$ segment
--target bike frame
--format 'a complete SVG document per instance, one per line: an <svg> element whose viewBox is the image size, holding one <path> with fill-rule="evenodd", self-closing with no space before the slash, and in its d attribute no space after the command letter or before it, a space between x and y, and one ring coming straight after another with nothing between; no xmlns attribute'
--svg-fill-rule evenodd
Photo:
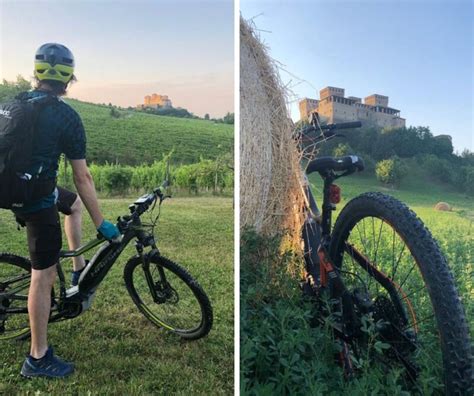
<svg viewBox="0 0 474 396"><path fill-rule="evenodd" d="M136 239L135 245L138 255L142 258L145 275L153 299L158 302L158 297L149 268L150 259L151 255L160 255L153 234L144 229L139 216L145 211L135 211L133 204L130 208L132 212L132 216L125 216L118 219L118 226L124 236L118 241L107 241L99 236L75 250L60 252L60 260L57 266L58 277L60 285L59 292L59 297L56 308L53 307L49 321L53 322L63 319L70 319L76 317L89 308L96 290L120 255L132 240ZM66 280L61 264L62 260L79 256L93 249L101 245L81 274L78 285L66 289ZM26 308L19 308L5 309L6 314L25 314L29 312ZM158 266L158 271L163 284L167 284L166 277L162 267ZM149 252L143 253L146 247L152 248ZM56 302L53 295L53 302Z"/></svg>
<svg viewBox="0 0 474 396"><path fill-rule="evenodd" d="M339 337L346 341L361 334L357 322L357 317L352 299L351 293L345 285L339 273L339 269L333 264L333 260L329 254L331 239L332 211L336 209L336 205L331 202L330 190L333 183L336 179L347 174L338 175L332 170L320 172L323 182L323 197L322 212L320 216L314 197L308 184L304 189L307 201L310 205L303 230L305 265L305 272L313 278L311 284L321 288L318 292L327 290L329 299L341 301L343 308L343 321L341 327L335 326L335 330ZM399 290L394 282L381 272L362 254L352 245L346 242L345 251L371 276L385 288L391 297L399 314L405 325L409 322L407 313L398 295Z"/></svg>

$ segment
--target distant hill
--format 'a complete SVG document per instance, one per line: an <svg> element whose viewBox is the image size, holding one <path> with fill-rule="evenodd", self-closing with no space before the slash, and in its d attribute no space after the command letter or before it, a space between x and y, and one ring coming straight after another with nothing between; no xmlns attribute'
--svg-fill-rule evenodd
<svg viewBox="0 0 474 396"><path fill-rule="evenodd" d="M131 111L112 110L106 106L87 103L72 99L65 99L80 115L83 121L87 136L87 156L88 162L104 163L117 161L122 164L134 165L144 163L152 163L155 159L159 160L174 148L173 163L194 163L199 161L200 157L207 159L214 159L218 156L230 152L233 146L233 125L218 124L211 121L152 115Z"/></svg>

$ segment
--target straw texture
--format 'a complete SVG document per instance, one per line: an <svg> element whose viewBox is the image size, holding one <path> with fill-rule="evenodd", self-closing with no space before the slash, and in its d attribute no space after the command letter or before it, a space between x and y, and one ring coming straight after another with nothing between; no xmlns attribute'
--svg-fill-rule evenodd
<svg viewBox="0 0 474 396"><path fill-rule="evenodd" d="M299 248L304 206L304 199L301 188L303 177L299 164L300 156L293 135L293 124L289 115L287 100L288 94L279 77L277 66L268 54L268 50L262 43L256 33L254 25L241 18L240 23L240 159L241 163L240 186L241 227L252 226L260 233L271 236L285 232L294 247Z"/></svg>

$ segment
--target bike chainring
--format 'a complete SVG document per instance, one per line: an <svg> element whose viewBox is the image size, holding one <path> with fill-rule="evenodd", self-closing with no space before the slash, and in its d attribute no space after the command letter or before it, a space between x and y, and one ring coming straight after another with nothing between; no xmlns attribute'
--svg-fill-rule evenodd
<svg viewBox="0 0 474 396"><path fill-rule="evenodd" d="M65 318L70 319L74 318L78 316L82 313L82 305L80 302L74 301L68 301L61 304L59 306L59 311L61 315L61 317Z"/></svg>
<svg viewBox="0 0 474 396"><path fill-rule="evenodd" d="M378 324L377 328L382 340L392 347L385 351L386 357L392 361L396 361L402 364L406 369L409 382L415 382L420 370L413 358L414 353L417 348L416 333L412 330L406 329L407 325L406 322L395 307L392 301L386 296L380 295L375 298L374 304L373 315L374 321Z"/></svg>

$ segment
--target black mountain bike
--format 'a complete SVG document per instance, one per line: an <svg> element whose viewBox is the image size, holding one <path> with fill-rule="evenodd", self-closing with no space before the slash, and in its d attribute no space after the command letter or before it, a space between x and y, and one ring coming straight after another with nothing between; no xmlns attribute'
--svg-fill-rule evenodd
<svg viewBox="0 0 474 396"><path fill-rule="evenodd" d="M157 326L174 333L185 339L194 340L206 336L212 327L213 313L209 299L201 287L184 268L162 256L157 248L153 231L159 217L159 213L148 223L142 222L141 217L148 209L152 214L157 202L160 210L162 202L169 197L162 192L168 183L166 182L151 193L144 195L129 206L130 214L118 218L117 226L122 236L119 241L108 241L99 236L77 250L61 252L58 267L59 287L53 288L50 322L75 318L90 307L96 290L127 245L134 239L137 254L126 263L124 271L125 285L133 301L144 316ZM30 332L28 318L27 301L31 272L31 262L26 258L8 253L0 253L0 340L4 340L28 337ZM84 254L97 246L100 246L82 273L77 286L67 288L64 274L61 267L61 261Z"/></svg>
<svg viewBox="0 0 474 396"><path fill-rule="evenodd" d="M382 374L391 369L399 370L401 381L408 389L423 394L428 392L458 395L473 395L472 353L465 315L449 267L435 240L419 218L404 204L390 196L375 192L364 193L348 202L339 215L333 229L331 229L331 216L340 200L341 189L333 182L339 178L364 169L361 157L352 155L339 158L325 157L314 159L315 147L322 142L337 136L336 130L361 127L361 122L354 122L321 126L318 117L314 115L309 126L300 131L298 136L306 154L310 153L306 169L306 176L317 171L323 180L323 201L321 214L307 182L304 188L308 213L303 232L305 260L304 278L301 285L304 292L314 303L317 323L330 326L339 344L338 360L348 379L364 368L382 370Z"/></svg>

